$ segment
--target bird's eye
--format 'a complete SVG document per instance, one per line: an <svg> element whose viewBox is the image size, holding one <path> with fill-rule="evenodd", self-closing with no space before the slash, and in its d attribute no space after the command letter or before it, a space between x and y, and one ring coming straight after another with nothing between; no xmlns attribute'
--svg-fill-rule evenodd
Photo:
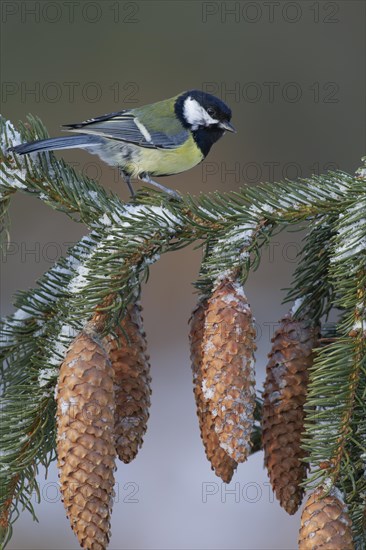
<svg viewBox="0 0 366 550"><path fill-rule="evenodd" d="M211 116L215 115L215 110L211 107L210 107L207 109L207 113Z"/></svg>

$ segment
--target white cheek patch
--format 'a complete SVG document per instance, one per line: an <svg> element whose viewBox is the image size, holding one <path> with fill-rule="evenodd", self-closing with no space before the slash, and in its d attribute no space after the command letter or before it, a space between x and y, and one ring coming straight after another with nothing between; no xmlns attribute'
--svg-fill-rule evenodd
<svg viewBox="0 0 366 550"><path fill-rule="evenodd" d="M212 118L202 106L193 98L190 95L184 102L183 111L184 117L187 122L191 125L193 130L195 130L200 126L209 126L213 124L218 124L219 121Z"/></svg>

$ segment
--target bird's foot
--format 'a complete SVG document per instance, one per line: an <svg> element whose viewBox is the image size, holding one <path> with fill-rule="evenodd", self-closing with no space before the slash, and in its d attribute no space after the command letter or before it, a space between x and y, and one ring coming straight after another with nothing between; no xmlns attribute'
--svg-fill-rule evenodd
<svg viewBox="0 0 366 550"><path fill-rule="evenodd" d="M164 186L161 184L155 181L146 173L143 173L139 175L139 179L144 182L152 185L156 187L167 194L173 199L179 200L183 200L180 194L174 190Z"/></svg>
<svg viewBox="0 0 366 550"><path fill-rule="evenodd" d="M131 183L131 176L125 172L122 168L119 168L120 173L123 179L127 185L131 195L131 197L133 200L136 196L136 195Z"/></svg>

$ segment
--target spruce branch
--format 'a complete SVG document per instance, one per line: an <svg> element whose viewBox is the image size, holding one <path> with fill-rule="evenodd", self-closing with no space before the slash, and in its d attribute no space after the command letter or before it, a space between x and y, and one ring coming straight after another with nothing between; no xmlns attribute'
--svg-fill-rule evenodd
<svg viewBox="0 0 366 550"><path fill-rule="evenodd" d="M68 351L80 335L92 330L97 339L113 338L130 305L134 304L148 278L149 269L162 255L192 245L203 248L203 260L196 286L202 299L209 298L227 276L243 284L260 263L262 250L279 231L307 226L307 232L292 285L285 300L295 302L292 312L296 320L307 316L315 326L333 310L341 313L335 331L325 335L309 373L310 379L306 405L306 430L302 444L311 465L309 478L304 484L308 488L342 489L352 517L355 543L361 549L365 524L366 485L366 366L365 362L366 308L366 220L366 167L361 168L355 176L338 171L297 181L288 181L243 188L236 192L184 197L178 201L160 192L144 190L127 204L92 180L79 174L52 153L33 154L23 157L11 154L7 148L21 142L47 137L47 131L38 119L31 117L17 129L7 120L0 118L0 223L3 236L7 233L6 217L10 200L16 192L29 194L86 226L90 231L41 277L34 289L18 292L15 298L16 312L2 320L0 346L2 382L0 403L2 418L0 429L2 452L0 456L0 532L7 541L20 507L28 508L35 518L31 495L38 490L36 475L40 465L47 467L55 457L55 391L61 365ZM262 402L257 396L252 436L253 452L260 449Z"/></svg>
<svg viewBox="0 0 366 550"><path fill-rule="evenodd" d="M364 426L366 415L365 388L366 326L365 321L366 295L366 223L363 217L366 210L365 197L359 196L353 203L340 213L333 225L334 233L330 240L330 259L328 276L334 291L333 307L342 309L342 316L336 331L337 337L319 351L310 375L309 393L307 402L308 414L308 422L304 445L309 454L309 459L312 464L312 471L308 485L325 483L329 486L338 485L344 490L349 506L356 538L363 540L365 525L364 511L365 507L366 481L364 476L366 444Z"/></svg>
<svg viewBox="0 0 366 550"><path fill-rule="evenodd" d="M0 116L0 136L2 146L0 152L0 199L3 203L14 193L18 191L34 196L53 208L65 213L73 219L85 223L88 227L94 221L105 214L113 215L113 211L121 206L122 202L118 197L107 191L91 179L76 172L62 160L57 160L53 153L33 153L24 157L14 155L8 151L9 147L23 142L46 138L49 135L39 119L29 116L26 125L20 125L20 131L15 130L14 126Z"/></svg>
<svg viewBox="0 0 366 550"><path fill-rule="evenodd" d="M336 231L334 224L337 219L335 215L325 215L316 217L309 224L310 228L304 240L304 244L302 248L298 266L295 271L292 287L288 291L285 302L295 302L297 307L295 313L296 317L300 317L308 313L313 320L314 324L318 324L323 316L327 316L334 303L334 288L329 276L329 272L331 255L331 240L335 237Z"/></svg>

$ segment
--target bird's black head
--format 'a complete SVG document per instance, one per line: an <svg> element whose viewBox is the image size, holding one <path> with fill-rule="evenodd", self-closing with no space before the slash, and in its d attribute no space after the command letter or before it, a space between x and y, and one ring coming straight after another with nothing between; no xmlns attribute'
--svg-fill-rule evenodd
<svg viewBox="0 0 366 550"><path fill-rule="evenodd" d="M197 144L205 157L207 155L212 145L227 131L236 132L230 122L232 113L230 108L222 101L218 98L210 94L197 90L190 90L179 95L175 103L175 111L176 115L184 127L191 131Z"/></svg>
<svg viewBox="0 0 366 550"><path fill-rule="evenodd" d="M212 95L199 90L190 90L179 95L175 104L175 112L184 127L188 128L193 131L202 128L211 128L231 131L235 131L230 122L232 114L230 108L222 101L218 98Z"/></svg>

